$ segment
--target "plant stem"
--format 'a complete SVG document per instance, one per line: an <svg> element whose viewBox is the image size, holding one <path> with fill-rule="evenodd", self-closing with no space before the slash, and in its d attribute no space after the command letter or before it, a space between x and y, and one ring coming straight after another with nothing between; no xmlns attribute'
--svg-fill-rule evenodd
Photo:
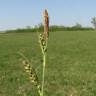
<svg viewBox="0 0 96 96"><path fill-rule="evenodd" d="M42 96L44 96L44 87L45 75L45 71L46 59L46 53L44 53L43 56L43 67L42 80Z"/></svg>

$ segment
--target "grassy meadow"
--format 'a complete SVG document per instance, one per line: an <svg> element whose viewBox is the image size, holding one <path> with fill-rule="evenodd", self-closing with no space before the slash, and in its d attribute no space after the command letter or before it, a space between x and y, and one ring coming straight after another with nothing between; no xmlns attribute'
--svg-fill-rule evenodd
<svg viewBox="0 0 96 96"><path fill-rule="evenodd" d="M45 86L44 92L45 96L96 96L96 32L94 31L65 31L61 32L50 32L49 40L48 45L47 63L46 67ZM38 41L38 38L36 33L29 33L25 32L27 33L5 33L0 34L0 96L39 96L35 88L34 90L34 85L32 85L29 81L28 77L21 63L21 57L19 54L19 52L23 53L30 61L34 67L35 68L40 80L41 80L42 60L42 56L40 48Z"/></svg>

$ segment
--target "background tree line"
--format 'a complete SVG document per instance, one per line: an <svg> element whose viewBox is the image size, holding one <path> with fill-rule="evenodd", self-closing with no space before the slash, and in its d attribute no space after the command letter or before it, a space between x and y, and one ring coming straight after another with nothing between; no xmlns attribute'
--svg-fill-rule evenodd
<svg viewBox="0 0 96 96"><path fill-rule="evenodd" d="M92 23L94 28L90 27L84 27L80 24L78 23L77 22L74 26L68 27L61 25L50 25L49 31L53 32L58 31L74 31L83 30L81 31L88 30L94 30L95 29L96 31L96 17L93 17L91 21L91 23ZM43 24L41 23L33 27L29 26L28 26L25 28L21 28L13 30L8 30L5 32L38 32L36 31L41 32L43 32L44 28L43 29Z"/></svg>

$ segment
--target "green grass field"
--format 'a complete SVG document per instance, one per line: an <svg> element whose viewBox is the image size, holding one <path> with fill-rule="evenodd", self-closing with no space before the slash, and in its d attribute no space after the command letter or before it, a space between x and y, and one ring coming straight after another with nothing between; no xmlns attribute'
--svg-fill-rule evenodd
<svg viewBox="0 0 96 96"><path fill-rule="evenodd" d="M47 61L45 81L45 93L44 91L45 96L96 96L96 32L92 31L66 31L64 32L54 32L50 33L50 35L48 47ZM42 58L42 56L38 41L37 42L38 38L36 33L7 33L3 34L0 34L0 96L38 96L36 89L34 89L34 86L30 83L26 73L23 68L23 66L20 62L20 58L21 58L17 52L21 52L26 55L25 56L29 58L29 59L32 63L41 81Z"/></svg>

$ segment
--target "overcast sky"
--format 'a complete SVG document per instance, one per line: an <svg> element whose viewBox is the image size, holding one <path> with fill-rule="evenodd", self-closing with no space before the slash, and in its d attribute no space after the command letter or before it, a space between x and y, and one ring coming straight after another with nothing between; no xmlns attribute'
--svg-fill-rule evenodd
<svg viewBox="0 0 96 96"><path fill-rule="evenodd" d="M43 22L42 17L42 16L44 9L48 9L49 14L50 18L50 23L51 25L54 24L69 26L71 26L75 24L77 22L83 25L84 26L91 26L91 18L95 16L96 16L96 0L0 0L0 30L3 30L16 28L20 28L28 26L33 26L39 24L37 23Z"/></svg>

